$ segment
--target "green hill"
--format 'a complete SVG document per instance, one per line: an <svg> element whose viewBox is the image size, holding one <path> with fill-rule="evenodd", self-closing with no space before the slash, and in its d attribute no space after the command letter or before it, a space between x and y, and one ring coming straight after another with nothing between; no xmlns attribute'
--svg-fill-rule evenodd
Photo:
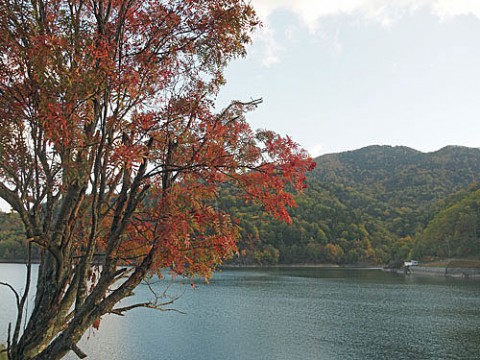
<svg viewBox="0 0 480 360"><path fill-rule="evenodd" d="M317 167L308 177L309 188L298 200L299 207L293 210L294 225L289 226L261 217L251 218L252 211L238 203L229 205L240 217L244 234L243 246L256 249L247 261L258 261L292 263L307 262L364 263L397 263L414 254L415 240L430 223L441 203L452 194L480 180L480 149L450 146L433 153L424 153L405 147L371 146L359 150L321 156L316 159ZM424 253L430 257L443 256L444 253ZM461 256L464 252L451 250L450 255ZM419 246L416 255L423 255Z"/></svg>
<svg viewBox="0 0 480 360"><path fill-rule="evenodd" d="M480 191L479 186L473 186L466 190L460 191L444 201L437 204L435 214L423 231L419 232L416 237L416 241L413 250L413 255L420 258L451 258L458 257L462 258L469 257L480 258Z"/></svg>

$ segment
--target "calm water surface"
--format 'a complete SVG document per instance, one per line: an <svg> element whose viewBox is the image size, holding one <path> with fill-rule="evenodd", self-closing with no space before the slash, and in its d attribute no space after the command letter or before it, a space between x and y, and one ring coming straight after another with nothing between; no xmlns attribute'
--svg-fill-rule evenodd
<svg viewBox="0 0 480 360"><path fill-rule="evenodd" d="M171 296L182 295L173 307L188 314L135 310L122 317L108 316L102 322L99 330L87 333L79 346L93 359L131 360L136 359L156 360L195 359L286 359L480 359L480 281L426 277L407 277L371 270L307 268L288 269L256 269L226 270L216 274L210 285L199 284L195 289L178 281L170 285L168 292ZM6 341L6 323L13 318L13 298L4 288L0 288L0 341ZM0 281L8 280L20 287L24 266L0 264ZM137 297L144 299L150 295L146 286L137 290ZM169 281L157 284L156 288L162 292Z"/></svg>

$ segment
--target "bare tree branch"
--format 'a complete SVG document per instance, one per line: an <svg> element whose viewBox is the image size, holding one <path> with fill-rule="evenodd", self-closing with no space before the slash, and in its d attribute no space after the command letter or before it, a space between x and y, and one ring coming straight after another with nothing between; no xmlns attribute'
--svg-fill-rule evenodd
<svg viewBox="0 0 480 360"><path fill-rule="evenodd" d="M16 299L17 308L20 304L20 296L19 294L14 288L11 284L4 282L0 282L0 286L1 285L8 287L14 294Z"/></svg>

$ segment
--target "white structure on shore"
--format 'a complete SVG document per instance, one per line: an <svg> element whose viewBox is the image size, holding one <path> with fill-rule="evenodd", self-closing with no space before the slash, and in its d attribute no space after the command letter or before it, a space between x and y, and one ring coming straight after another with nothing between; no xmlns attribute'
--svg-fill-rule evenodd
<svg viewBox="0 0 480 360"><path fill-rule="evenodd" d="M418 266L418 261L414 260L409 260L411 261L405 261L404 264L405 267L416 266Z"/></svg>

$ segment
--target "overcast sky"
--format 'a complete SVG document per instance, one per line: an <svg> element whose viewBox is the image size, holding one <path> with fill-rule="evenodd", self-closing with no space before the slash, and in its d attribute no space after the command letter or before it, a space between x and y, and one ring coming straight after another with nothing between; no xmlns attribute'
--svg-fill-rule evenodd
<svg viewBox="0 0 480 360"><path fill-rule="evenodd" d="M447 145L480 146L480 0L251 0L263 23L263 28L255 34L253 43L246 58L234 61L227 70L227 85L219 97L220 104L230 99L246 100L261 97L265 102L248 118L255 128L266 128L289 135L314 155L357 149L371 144L404 145L423 151L433 151Z"/></svg>

